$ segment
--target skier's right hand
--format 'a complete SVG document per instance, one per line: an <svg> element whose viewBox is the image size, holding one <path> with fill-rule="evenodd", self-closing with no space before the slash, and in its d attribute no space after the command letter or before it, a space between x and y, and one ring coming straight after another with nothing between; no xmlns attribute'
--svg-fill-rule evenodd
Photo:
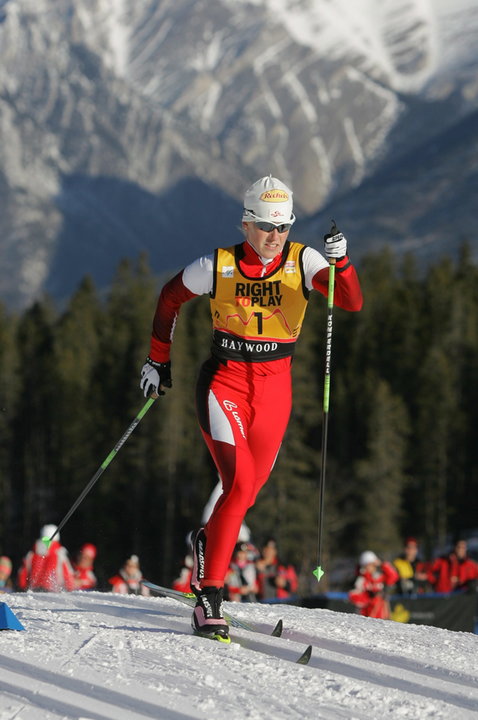
<svg viewBox="0 0 478 720"><path fill-rule="evenodd" d="M148 356L144 365L141 371L141 376L140 387L143 391L145 397L149 397L154 394L161 395L165 394L163 387L172 388L171 369L171 362L162 363L154 361Z"/></svg>

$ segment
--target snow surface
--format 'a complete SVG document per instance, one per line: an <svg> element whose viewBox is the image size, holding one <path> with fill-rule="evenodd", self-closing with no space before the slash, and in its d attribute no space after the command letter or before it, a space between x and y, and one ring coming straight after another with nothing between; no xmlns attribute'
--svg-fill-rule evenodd
<svg viewBox="0 0 478 720"><path fill-rule="evenodd" d="M190 610L172 599L78 592L58 594L22 594L0 595L26 629L0 632L0 720L137 720L147 718L166 720L206 719L211 720L291 720L308 718L334 720L349 718L368 720L375 718L453 720L478 718L478 635L365 618L351 614L276 605L226 603L226 609L245 621L272 625L282 616L285 628L283 639L235 630L233 636L250 647L234 643L228 646L192 636L189 626ZM314 650L308 666L297 665L294 661L309 642ZM281 652L281 659L264 654L272 649Z"/></svg>

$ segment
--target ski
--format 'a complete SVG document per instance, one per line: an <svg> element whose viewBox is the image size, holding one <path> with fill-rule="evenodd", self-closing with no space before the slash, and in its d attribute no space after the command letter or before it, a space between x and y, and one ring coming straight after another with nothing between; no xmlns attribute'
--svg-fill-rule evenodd
<svg viewBox="0 0 478 720"><path fill-rule="evenodd" d="M193 608L196 603L196 596L192 593L186 593L158 585L146 580L142 580L142 584L159 595L177 600ZM250 624L246 623L227 613L224 613L224 617L229 626L255 632L262 632L260 629ZM281 637L283 626L282 620L279 620L273 630L269 634L275 637Z"/></svg>
<svg viewBox="0 0 478 720"><path fill-rule="evenodd" d="M195 607L196 599L194 593L185 593L155 584L144 579L141 583L160 596L173 599L191 608ZM283 630L283 623L281 618L271 632L266 633L258 627L242 621L228 613L224 613L224 617L227 623L232 627L254 633L267 634L273 637L280 638ZM233 638L235 642L248 649L282 659L291 660L291 658L282 653L278 654L276 650L263 644L251 642L243 638ZM292 660L295 664L307 665L311 657L312 647L310 644L297 659ZM291 654L287 651L287 655Z"/></svg>

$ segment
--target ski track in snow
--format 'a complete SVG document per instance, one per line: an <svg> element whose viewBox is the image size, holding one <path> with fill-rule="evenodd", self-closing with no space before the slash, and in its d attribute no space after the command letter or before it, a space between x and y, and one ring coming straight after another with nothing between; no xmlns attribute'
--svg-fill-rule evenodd
<svg viewBox="0 0 478 720"><path fill-rule="evenodd" d="M17 594L1 596L25 627L25 632L7 631L0 633L0 720L133 720L156 717L166 720L206 719L299 720L305 717L329 720L385 718L466 720L478 717L478 635L369 619L350 614L300 608L294 606L226 603L226 608L238 618L272 628L281 616L285 621L283 638L234 629L232 635L238 642L226 646L190 635L190 610L171 599L77 592L58 594ZM314 646L309 666L294 664L308 643Z"/></svg>

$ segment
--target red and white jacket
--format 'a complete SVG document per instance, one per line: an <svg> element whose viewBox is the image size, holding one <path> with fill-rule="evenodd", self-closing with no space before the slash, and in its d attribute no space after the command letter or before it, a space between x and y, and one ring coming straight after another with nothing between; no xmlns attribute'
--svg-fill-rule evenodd
<svg viewBox="0 0 478 720"><path fill-rule="evenodd" d="M167 362L170 358L170 348L179 311L182 304L199 295L212 293L214 281L214 253L200 258L189 265L164 285L159 297L153 322L153 329L149 356L156 362ZM358 278L355 270L347 255L336 263L334 302L338 307L350 311L359 311L362 306L362 295ZM315 289L327 298L328 290L329 263L316 249L305 247L302 257L305 287L309 290ZM283 262L282 253L272 260L266 260L260 257L248 242L243 242L242 247L243 256L240 262L241 270L250 278L269 275ZM282 361L273 361L283 366Z"/></svg>
<svg viewBox="0 0 478 720"><path fill-rule="evenodd" d="M146 586L142 585L141 581L143 577L141 573L134 574L133 576L127 574L121 569L118 574L112 577L108 581L112 587L111 590L113 593L124 594L131 594L149 596L151 591Z"/></svg>
<svg viewBox="0 0 478 720"><path fill-rule="evenodd" d="M56 592L64 590L69 591L75 589L74 572L68 557L67 550L57 541L53 541L48 550L42 541L38 540L31 551L25 556L18 574L18 585L21 590L34 590Z"/></svg>
<svg viewBox="0 0 478 720"><path fill-rule="evenodd" d="M80 590L91 590L95 588L97 584L97 579L92 567L80 567L75 565L74 569L74 573L75 589Z"/></svg>
<svg viewBox="0 0 478 720"><path fill-rule="evenodd" d="M394 585L399 579L399 574L392 564L383 561L372 573L365 568L360 569L355 581L354 587L349 593L349 599L361 610L361 614L369 616L370 614L369 610L374 606L374 599L378 596L384 597L386 588Z"/></svg>

